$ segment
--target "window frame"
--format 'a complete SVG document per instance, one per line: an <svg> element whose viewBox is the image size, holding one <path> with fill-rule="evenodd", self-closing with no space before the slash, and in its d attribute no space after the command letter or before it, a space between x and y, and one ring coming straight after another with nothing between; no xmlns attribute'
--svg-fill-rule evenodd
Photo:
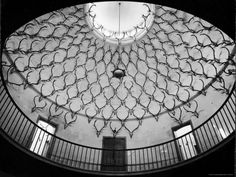
<svg viewBox="0 0 236 177"><path fill-rule="evenodd" d="M191 120L189 120L179 125L174 126L171 128L173 137L174 137L175 140L176 138L175 134L174 132L186 126L190 125L191 129L192 129L191 132L194 128L193 124ZM197 137L195 133L195 131L192 132L196 145L194 145L194 147L196 151L196 155L197 155L201 152L200 149L199 143ZM176 139L175 142L175 143L177 155L179 161L180 161L184 160L182 156L184 156L180 153L182 153L180 149L179 148L177 141Z"/></svg>
<svg viewBox="0 0 236 177"><path fill-rule="evenodd" d="M54 128L55 130L53 135L50 136L52 136L50 142L48 149L46 153L45 157L50 158L51 158L53 148L55 143L55 139L54 137L57 132L58 128L58 125L55 123L50 121L44 117L43 117L40 115L38 115L38 116L35 123L37 126L35 126L35 124L29 136L27 146L26 144L27 150L28 148L31 152L36 153L30 150L32 144L34 140L33 138L35 133L38 128L38 123L40 121L42 121L48 124ZM38 155L40 154L35 153ZM39 155L42 156L44 155Z"/></svg>

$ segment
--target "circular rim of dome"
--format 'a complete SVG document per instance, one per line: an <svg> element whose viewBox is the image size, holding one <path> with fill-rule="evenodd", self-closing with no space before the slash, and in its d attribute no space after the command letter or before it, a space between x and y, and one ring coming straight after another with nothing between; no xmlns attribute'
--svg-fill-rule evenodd
<svg viewBox="0 0 236 177"><path fill-rule="evenodd" d="M105 2L106 1L102 2L88 3L84 5L84 9L86 16L86 21L89 27L91 28L95 35L104 41L109 43L116 44L124 45L132 43L140 39L146 34L147 34L150 29L153 25L156 8L155 4L146 3L129 1L120 1L118 2L139 4L144 6L144 8L147 8L147 14L142 14L143 21L138 24L137 25L132 27L131 30L127 31L120 32L118 31L112 31L108 29L104 28L102 24L95 24L95 20L96 14L95 16L91 15L92 10L91 9L98 3L114 3L117 1L113 1Z"/></svg>
<svg viewBox="0 0 236 177"><path fill-rule="evenodd" d="M163 112L157 113L159 114L146 115L141 117L142 119L143 120L147 118L153 118L157 120L158 122L159 117L163 114L167 112L171 112L175 109L166 109L167 107L162 105L165 105L163 104L160 105L163 107ZM90 114L87 114L87 110L90 112L89 109L84 109L84 107L82 108L82 107L80 108L86 110L85 111L85 113L81 112L71 112L74 114L70 114L73 115L76 113L76 115L79 115L85 116L88 118L88 122L90 122L93 118L103 120L103 119L100 115L99 117L96 115L94 116ZM206 93L204 91L210 86L210 82L204 89L199 92L197 93L199 94L192 96L194 97L188 97L191 98L187 100L182 104L177 106L174 108L178 108L184 104L185 104L195 98L202 93ZM52 102L55 101L54 103L57 103L57 99L58 97L55 98L55 100L50 100L50 98L45 97L43 93L41 92L37 98L42 99L46 99ZM223 66L225 67L220 70L219 69L218 75L216 72L217 77L222 74L226 66ZM26 79L24 83L24 87L30 87L33 85L30 85ZM127 119L127 121L138 120L140 119L136 117L131 117L131 119ZM67 107L64 107L63 104L61 104L64 110L70 111L72 110ZM120 120L122 119L111 119L111 121L119 121L122 123L125 121L121 122ZM213 81L217 81L215 77L214 79L212 79L211 83L213 83ZM140 99L135 99L137 100L136 103L139 102L138 104L140 104ZM128 113L133 115L133 111L129 111ZM85 8L83 7L85 6L81 6L81 9ZM189 72L189 74L194 73L189 71ZM117 113L117 111L114 111L114 113ZM210 28L206 26L207 27L203 26L206 28ZM123 104L124 102L122 101L121 103ZM56 104L56 106L60 105L58 104ZM189 60L192 59L191 57ZM42 86L41 89L43 90ZM116 81L118 81L117 78ZM195 89L192 87L191 87L191 88ZM153 98L151 97L150 97L151 99ZM140 122L139 126L141 124ZM112 127L111 130L113 130ZM82 14L82 9L81 12ZM121 68L123 67L118 67ZM188 72L188 71L184 71L187 72ZM184 100L179 100L182 101ZM80 105L83 106L85 105ZM91 112L93 113L92 110ZM18 49L20 49L19 47ZM119 53L118 51L117 53ZM59 107L55 107L57 108ZM86 27L87 29L87 26ZM64 68L64 65L63 66ZM192 72L192 69L191 70ZM178 95L177 96L178 98ZM109 101L108 102L109 104ZM146 109L145 110L146 112Z"/></svg>

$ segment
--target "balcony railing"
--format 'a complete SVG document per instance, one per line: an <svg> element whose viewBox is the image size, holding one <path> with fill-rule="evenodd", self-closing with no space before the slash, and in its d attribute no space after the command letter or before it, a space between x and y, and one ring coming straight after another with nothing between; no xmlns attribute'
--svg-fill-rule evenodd
<svg viewBox="0 0 236 177"><path fill-rule="evenodd" d="M82 145L73 143L49 133L41 128L26 116L17 106L9 95L1 79L0 82L0 132L8 139L21 149L42 160L66 168L79 171L85 171L90 173L119 175L120 174L147 173L170 168L176 165L180 165L202 156L214 148L219 146L223 142L231 137L235 129L235 117L236 113L235 109L236 105L235 96L235 85L230 94L222 106L206 121L188 133L180 137L164 143L146 147L129 149L108 149L84 146ZM110 163L106 164L102 163L102 155L105 151L112 153L124 153L126 157L125 162L120 163L118 162L111 166ZM41 143L36 143L35 147L32 147L32 138L36 129L39 135L37 141L45 139L46 147L44 143L44 147L40 149ZM108 166L110 170L103 171L101 167ZM183 142L188 142L187 146L183 146ZM117 168L124 170L122 171L117 171ZM111 160L115 161L118 159L113 159Z"/></svg>

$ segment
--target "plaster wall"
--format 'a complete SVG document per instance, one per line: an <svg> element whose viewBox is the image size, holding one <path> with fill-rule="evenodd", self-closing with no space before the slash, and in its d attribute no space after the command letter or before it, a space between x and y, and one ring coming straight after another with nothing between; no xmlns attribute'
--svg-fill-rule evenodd
<svg viewBox="0 0 236 177"><path fill-rule="evenodd" d="M83 145L101 148L103 136L112 136L113 134L111 128L107 125L98 137L96 128L101 129L104 125L104 121L89 120L89 118L84 115L77 115L76 118L70 117L65 117L65 114L56 116L52 120L52 115L49 114L49 107L51 102L43 98L30 87L24 88L24 80L17 74L13 72L9 76L9 67L11 64L7 55L3 53L2 60L5 65L2 70L4 78L9 81L19 84L19 86L8 83L7 86L9 92L16 103L20 108L32 121L37 122L38 117L40 116L51 121L57 125L56 135L69 141ZM118 136L126 137L127 148L134 148L154 145L173 139L173 134L171 128L180 124L175 119L171 118L169 114L166 113L159 116L157 120L152 117L139 121L135 120L125 122L130 131L135 130L131 137L130 132L123 128L120 130ZM184 105L186 109L194 110L196 101L198 104L199 117L195 117L191 112L184 112L181 117L181 121L184 122L191 120L194 128L198 126L205 121L219 109L227 97L228 95L215 90L211 87L208 87L206 96L200 95L196 97L189 107ZM235 79L234 77L223 73L222 77L225 83L225 87L231 89ZM19 44L19 40L13 36L6 45L7 49L11 48L15 49ZM59 62L58 66L55 70L55 73L60 71L61 62L60 61L63 57L63 51L54 63ZM27 56L23 56L23 61L19 64L18 62L18 69L24 68L27 64ZM70 70L74 59L66 59L64 64L68 62L65 66L67 70ZM202 54L212 60L212 54L209 49L205 49ZM136 67L141 71L146 70L146 65L139 60L140 64ZM61 10L61 11L67 15L75 9L71 8L66 8ZM67 57L73 56L77 49L71 47ZM222 49L221 53L222 61L226 60L228 56ZM45 70L42 74L42 78L46 79L50 72ZM28 43L23 44L22 50L29 48L32 41ZM191 44L196 44L190 37L186 36L186 40ZM60 21L61 16L59 14L56 18L52 18L52 22ZM120 126L120 122L118 121L112 125L118 130ZM58 88L63 88L63 83L60 79L59 82L56 84ZM39 62L37 58L29 64L36 66ZM81 43L81 50L86 50L87 43ZM50 14L47 14L37 19L40 20L47 19ZM68 40L62 44L59 42L61 46L59 47L68 47ZM148 54L153 55L153 50L147 47L146 49ZM53 43L47 47L48 49L52 48L53 49L57 42ZM39 91L44 87L40 85L36 85L35 88ZM91 59L90 63L86 63L88 68L94 65ZM212 70L206 63L206 67L211 75ZM34 73L31 79L37 79L38 74ZM46 87L46 89L41 91L45 93L50 90L50 87ZM187 82L188 77L184 75L183 78L183 82ZM98 39L98 46L102 46L102 40ZM15 60L18 56L12 53L11 57ZM44 61L48 62L54 58L51 56ZM158 29L158 25L153 25L152 30ZM42 36L53 29L49 28L50 30L42 32ZM24 77L28 76L30 77L27 72L22 72ZM54 110L55 116L62 110L58 110ZM228 46L228 50L232 51L233 47L232 45ZM139 57L141 58L145 58L145 54L141 53ZM198 67L196 63L192 62L192 67ZM95 58L100 58L103 56L96 53L97 54ZM78 36L76 43L80 44L80 39ZM148 38L146 35L143 40L148 42ZM91 38L95 37L93 33L89 33ZM161 10L156 13L160 16L162 14ZM125 50L129 50L129 46L124 46ZM37 109L33 109L34 108L35 101L37 104ZM85 20L81 20L81 24L85 24ZM137 41L138 45L141 45L142 41ZM69 78L64 82L72 82ZM112 50L115 50L115 46L111 45ZM64 31L62 29L57 35L59 35ZM158 46L159 44L157 40L154 44ZM218 66L217 69L220 70L223 66ZM159 57L160 61L164 59L163 57ZM107 49L109 45L103 45ZM201 86L197 82L195 86ZM55 94L52 99L56 100ZM78 16L82 16L81 11ZM229 66L229 70L234 67ZM190 96L194 96L192 91ZM62 97L62 102L66 101ZM25 26L18 30L21 31ZM171 65L174 65L174 59ZM91 76L90 80L93 80L92 75ZM169 90L175 90L174 87ZM209 82L208 78L205 83ZM206 21L205 24L210 25ZM225 33L224 37L228 37ZM173 157L177 156L174 153ZM134 45L133 48L138 47ZM137 130L134 129L139 126ZM170 8L166 8L168 11ZM106 60L104 56L104 62ZM202 41L207 41L206 39ZM98 126L93 126L95 124Z"/></svg>

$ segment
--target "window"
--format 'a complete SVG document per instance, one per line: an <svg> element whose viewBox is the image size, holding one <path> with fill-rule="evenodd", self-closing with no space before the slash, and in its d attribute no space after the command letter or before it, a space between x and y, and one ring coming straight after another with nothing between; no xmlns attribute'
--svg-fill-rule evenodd
<svg viewBox="0 0 236 177"><path fill-rule="evenodd" d="M48 133L54 134L56 129L54 126L45 121L41 119L39 119L37 123L37 125L41 128L38 128L36 127L33 133L33 135L31 139L30 150L38 154L39 155L43 156L47 156L48 151L51 143L52 141L52 136Z"/></svg>
<svg viewBox="0 0 236 177"><path fill-rule="evenodd" d="M126 150L125 152L126 146L126 139L124 138L107 137L103 137L103 148L102 159L101 170L106 171L126 171Z"/></svg>
<svg viewBox="0 0 236 177"><path fill-rule="evenodd" d="M190 158L196 155L199 151L199 150L195 136L193 133L187 134L189 132L192 131L192 125L190 121L179 126L173 127L172 130L175 138L181 137L181 138L178 139L176 143L177 148L180 160L185 160ZM183 135L188 134L185 136L184 137Z"/></svg>

